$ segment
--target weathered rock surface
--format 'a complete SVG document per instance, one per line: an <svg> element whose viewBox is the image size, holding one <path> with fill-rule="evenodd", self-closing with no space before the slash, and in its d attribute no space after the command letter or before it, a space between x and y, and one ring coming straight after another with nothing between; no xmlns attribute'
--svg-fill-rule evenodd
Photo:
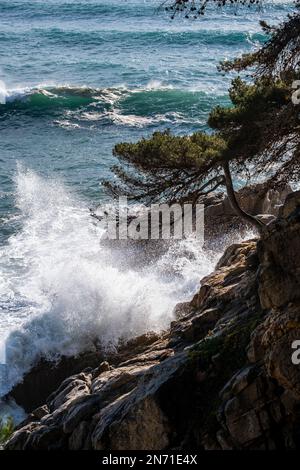
<svg viewBox="0 0 300 470"><path fill-rule="evenodd" d="M225 240L231 237L238 231L244 236L253 228L248 225L238 217L232 208L227 196L224 192L213 192L202 200L204 207L204 234L205 246L210 249L214 249L215 245L219 248L220 238ZM267 224L274 220L281 209L286 198L292 191L291 187L287 184L274 190L264 183L259 183L239 189L236 194L239 202L245 211L257 216L261 221ZM160 256L170 248L170 240L154 240L150 238L147 240L112 240L108 239L102 242L113 248L118 254L118 258L126 263L127 267L131 263L135 268L138 266L144 266ZM129 215L128 219L129 223L136 216L148 214L149 229L151 226L151 219L148 209L141 209L139 213L134 212L134 215ZM91 211L91 215L97 220L102 220L101 216L97 215L97 208L96 211Z"/></svg>
<svg viewBox="0 0 300 470"><path fill-rule="evenodd" d="M246 212L258 216L264 223L268 223L274 219L278 215L285 200L292 191L290 185L285 185L277 189L269 188L266 184L262 183L244 187L237 192L237 198L240 204ZM205 235L208 240L215 236L220 235L220 233L229 233L238 229L243 231L247 228L240 218L236 216L235 212L232 208L228 199L223 193L218 193L213 195L205 200Z"/></svg>
<svg viewBox="0 0 300 470"><path fill-rule="evenodd" d="M6 445L6 449L101 449L108 450L141 449L154 450L178 448L221 449L291 449L300 447L300 365L293 364L291 343L300 337L300 249L300 195L295 193L281 210L279 219L271 223L260 241L252 240L231 246L227 249L213 273L202 280L200 290L191 301L180 305L176 310L177 320L172 323L170 330L159 336L149 334L123 346L117 354L101 363L64 380L45 402L44 406L32 411L26 421L22 423Z"/></svg>
<svg viewBox="0 0 300 470"><path fill-rule="evenodd" d="M265 320L259 324L252 334L248 349L248 361L251 365L245 367L228 383L226 388L221 392L222 404L220 415L220 421L222 425L222 437L226 436L226 444L218 442L221 448L227 448L230 440L230 448L275 449L298 448L300 444L300 366L292 363L292 342L300 338L300 295L299 284L300 252L299 248L300 232L300 192L289 195L280 213L280 217L270 225L259 242L257 252L259 259L258 282L258 291L261 307L265 314Z"/></svg>
<svg viewBox="0 0 300 470"><path fill-rule="evenodd" d="M40 406L44 403L51 392L57 388L64 379L73 374L78 373L86 368L90 367L92 368L97 366L103 358L103 354L98 351L84 353L76 357L64 357L61 361L56 364L50 363L47 361L42 361L25 376L22 383L16 385L9 395L28 412Z"/></svg>

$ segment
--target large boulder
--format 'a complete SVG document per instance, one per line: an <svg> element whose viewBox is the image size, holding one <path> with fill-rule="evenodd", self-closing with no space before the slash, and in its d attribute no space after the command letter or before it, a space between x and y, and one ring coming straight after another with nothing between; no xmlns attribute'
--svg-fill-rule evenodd
<svg viewBox="0 0 300 470"><path fill-rule="evenodd" d="M29 413L36 408L44 404L47 398L56 388L60 386L61 382L72 375L80 372L89 367L97 367L103 358L103 354L101 351L85 352L75 357L63 357L56 364L42 359L37 365L25 375L24 379L13 388L9 394L9 398L13 398L25 411Z"/></svg>

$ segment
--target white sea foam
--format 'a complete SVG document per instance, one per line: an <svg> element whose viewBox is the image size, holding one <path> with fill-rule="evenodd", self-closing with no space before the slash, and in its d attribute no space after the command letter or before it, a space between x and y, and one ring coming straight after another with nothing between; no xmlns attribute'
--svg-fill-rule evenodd
<svg viewBox="0 0 300 470"><path fill-rule="evenodd" d="M154 79L151 79L146 85L145 89L148 90L158 90L173 89L174 87L170 84L163 83L162 81ZM139 89L136 90L139 91Z"/></svg>
<svg viewBox="0 0 300 470"><path fill-rule="evenodd" d="M18 109L22 110L24 106L33 107L36 111L39 105L44 112L55 110L55 104L61 109L62 114L60 118L53 121L54 124L68 130L80 129L88 127L93 128L103 123L115 124L121 126L142 128L162 124L191 124L202 125L205 121L196 113L175 111L177 99L174 95L174 111L160 112L156 109L151 113L151 95L161 91L169 92L173 90L175 94L181 92L196 93L201 91L196 89L176 90L172 85L156 80L152 80L144 86L134 88L121 85L111 88L92 88L85 86L72 86L68 84L60 85L52 85L44 83L31 87L23 87L8 89L0 81L0 103L9 104L12 109L15 102ZM139 93L149 93L149 100L145 100L150 104L150 111L146 107L144 115L132 113L123 108L126 99L134 96L138 97ZM39 97L44 99L33 99ZM18 107L22 102L22 107Z"/></svg>
<svg viewBox="0 0 300 470"><path fill-rule="evenodd" d="M55 97L65 93L72 95L90 96L96 100L100 100L112 105L113 105L121 98L131 93L137 93L145 91L167 90L174 89L172 85L165 84L157 80L152 80L144 86L133 88L129 87L124 84L111 88L92 88L84 85L80 86L75 86L68 84L40 83L34 86L19 86L15 88L8 88L4 82L0 80L0 101L3 104L10 102L21 100L36 93L44 94L50 97Z"/></svg>
<svg viewBox="0 0 300 470"><path fill-rule="evenodd" d="M0 81L0 104L4 104L6 103L7 93L6 86L4 82L2 81Z"/></svg>
<svg viewBox="0 0 300 470"><path fill-rule="evenodd" d="M157 114L153 116L140 116L132 114L122 114L121 110L115 109L112 111L102 113L101 118L98 114L98 119L108 119L115 124L124 125L132 127L142 127L155 124L162 123L194 123L195 119L192 118L188 119L181 113L176 112L172 112L163 114ZM89 118L92 120L96 117L93 115ZM199 120L197 120L198 126L199 124Z"/></svg>
<svg viewBox="0 0 300 470"><path fill-rule="evenodd" d="M78 121L88 122L93 124L101 122L104 120L119 125L123 125L129 127L140 127L140 128L151 125L162 123L198 124L198 125L202 124L197 118L187 117L182 113L176 112L171 112L163 114L157 114L153 116L143 116L132 114L123 114L121 109L116 108L111 111L97 112L94 111L90 112L83 112L77 111L69 114ZM67 128L76 127L80 128L80 124L73 124L70 120L64 119L65 120L55 121L55 124Z"/></svg>
<svg viewBox="0 0 300 470"><path fill-rule="evenodd" d="M215 257L197 250L194 240L186 241L171 248L169 252L149 267L136 269L124 266L113 251L100 244L101 232L89 214L88 207L56 180L46 180L33 172L20 170L16 178L16 203L21 213L23 228L0 250L0 332L1 342L0 391L3 396L40 357L56 360L61 354L73 355L85 350L92 349L98 340L106 348L115 347L120 339L127 339L150 330L158 331L167 327L172 319L174 304L189 297L196 288L201 277L213 269Z"/></svg>
<svg viewBox="0 0 300 470"><path fill-rule="evenodd" d="M0 250L0 396L8 392L41 357L56 361L61 355L75 355L82 351L92 350L98 342L105 348L115 348L120 340L126 340L150 330L159 331L167 328L173 318L173 310L177 302L188 300L198 288L200 279L212 271L220 253L205 253L194 238L174 243L162 256L155 256L152 263L134 268L126 264L119 251L101 243L102 230L90 215L86 203L82 202L59 181L45 179L30 170L19 170L16 179L16 203L21 213L22 227Z"/></svg>
<svg viewBox="0 0 300 470"><path fill-rule="evenodd" d="M0 417L4 422L8 419L12 418L15 425L18 424L25 419L26 415L26 414L22 408L16 404L16 403L13 399L9 399L3 400L0 399Z"/></svg>

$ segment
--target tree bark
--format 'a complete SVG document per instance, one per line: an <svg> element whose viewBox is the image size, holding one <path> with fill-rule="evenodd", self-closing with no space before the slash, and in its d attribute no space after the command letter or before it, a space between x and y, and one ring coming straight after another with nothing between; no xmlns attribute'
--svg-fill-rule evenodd
<svg viewBox="0 0 300 470"><path fill-rule="evenodd" d="M249 214L241 208L237 200L233 185L230 169L229 162L223 163L223 168L224 172L225 182L228 198L232 208L238 216L240 216L245 222L249 223L257 229L260 233L265 226L266 225L255 217Z"/></svg>

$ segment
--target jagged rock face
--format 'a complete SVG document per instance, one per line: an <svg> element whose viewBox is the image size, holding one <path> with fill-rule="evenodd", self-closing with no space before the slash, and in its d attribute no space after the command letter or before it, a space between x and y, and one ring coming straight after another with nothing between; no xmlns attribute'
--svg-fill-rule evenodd
<svg viewBox="0 0 300 470"><path fill-rule="evenodd" d="M10 396L23 407L26 412L30 412L34 409L44 404L45 401L51 392L57 388L66 377L78 373L88 367L92 368L97 366L103 358L103 354L99 351L94 351L81 354L76 357L64 357L58 364L54 364L47 361L42 361L25 376L22 383L16 385L10 393Z"/></svg>
<svg viewBox="0 0 300 470"><path fill-rule="evenodd" d="M170 330L161 335L147 335L123 346L119 353L97 367L68 378L52 393L43 406L32 412L6 445L6 449L103 449L108 450L141 449L154 450L191 447L201 449L263 449L294 448L300 446L300 367L291 362L291 341L300 338L300 305L298 284L300 263L299 247L300 233L297 194L287 200L287 205L281 211L281 218L271 224L259 243L254 240L231 246L226 251L213 273L202 280L200 290L191 301L177 306L177 321L172 323Z"/></svg>
<svg viewBox="0 0 300 470"><path fill-rule="evenodd" d="M258 299L254 288L257 265L256 242L238 244L231 250L227 262L225 257L218 270L203 280L200 292L191 303L181 306L180 318L172 324L171 330L160 336L154 335L136 339L120 351L119 358L113 357L110 365L106 362L91 371L81 373L68 378L60 386L48 399L42 415L35 410L15 433L7 444L6 449L142 449L155 450L169 448L185 440L195 415L196 397L202 371L195 365L187 346L191 347L214 329L221 331L225 324L232 325L235 317L242 323L253 314Z"/></svg>
<svg viewBox="0 0 300 470"><path fill-rule="evenodd" d="M287 201L282 210L282 214L285 214L285 218L281 218L274 222L268 227L268 231L263 235L258 247L258 251L261 263L260 282L260 287L259 291L262 307L266 309L283 307L289 302L294 301L300 298L300 239L299 235L300 231L300 191L287 198Z"/></svg>
<svg viewBox="0 0 300 470"><path fill-rule="evenodd" d="M261 306L266 314L265 319L253 332L248 349L248 360L252 365L243 369L227 386L222 396L224 401L221 414L222 432L221 448L257 448L267 449L299 447L300 415L300 366L292 362L293 342L300 339L300 250L300 192L289 196L281 211L281 217L270 225L258 244L258 254L260 262L258 274L258 290Z"/></svg>
<svg viewBox="0 0 300 470"><path fill-rule="evenodd" d="M300 400L300 367L292 363L293 342L300 339L300 191L289 196L281 211L281 218L272 224L268 233L264 235L260 242L258 251L261 262L261 266L259 278L260 283L259 294L262 307L269 311L267 318L254 333L249 349L248 356L251 361L263 361L268 375L274 379L289 393L293 395L296 400Z"/></svg>
<svg viewBox="0 0 300 470"><path fill-rule="evenodd" d="M167 447L169 443L169 427L168 420L158 405L153 397L149 396L131 408L122 421L113 423L110 427L109 432L109 439L111 447L118 450L137 449L144 449L159 450ZM97 431L94 436L95 442L95 448L102 448L101 443L99 447Z"/></svg>
<svg viewBox="0 0 300 470"><path fill-rule="evenodd" d="M239 190L236 195L240 205L245 211L258 216L264 223L268 223L277 216L286 198L292 191L291 187L288 184L277 189L270 189L267 184L261 183L245 187ZM217 236L220 232L220 226L222 226L222 233L238 230L245 232L246 227L244 222L237 216L225 194L219 193L208 197L205 203L205 231L206 239L210 243L211 236Z"/></svg>
<svg viewBox="0 0 300 470"><path fill-rule="evenodd" d="M277 216L282 205L286 198L292 191L289 185L284 186L278 189L270 189L267 185L263 184L257 184L243 188L237 192L237 198L242 207L248 212L254 215L261 214L270 214L274 216ZM208 197L206 201L207 209L207 217L214 217L235 216L235 213L231 206L227 197L219 193L213 196Z"/></svg>

